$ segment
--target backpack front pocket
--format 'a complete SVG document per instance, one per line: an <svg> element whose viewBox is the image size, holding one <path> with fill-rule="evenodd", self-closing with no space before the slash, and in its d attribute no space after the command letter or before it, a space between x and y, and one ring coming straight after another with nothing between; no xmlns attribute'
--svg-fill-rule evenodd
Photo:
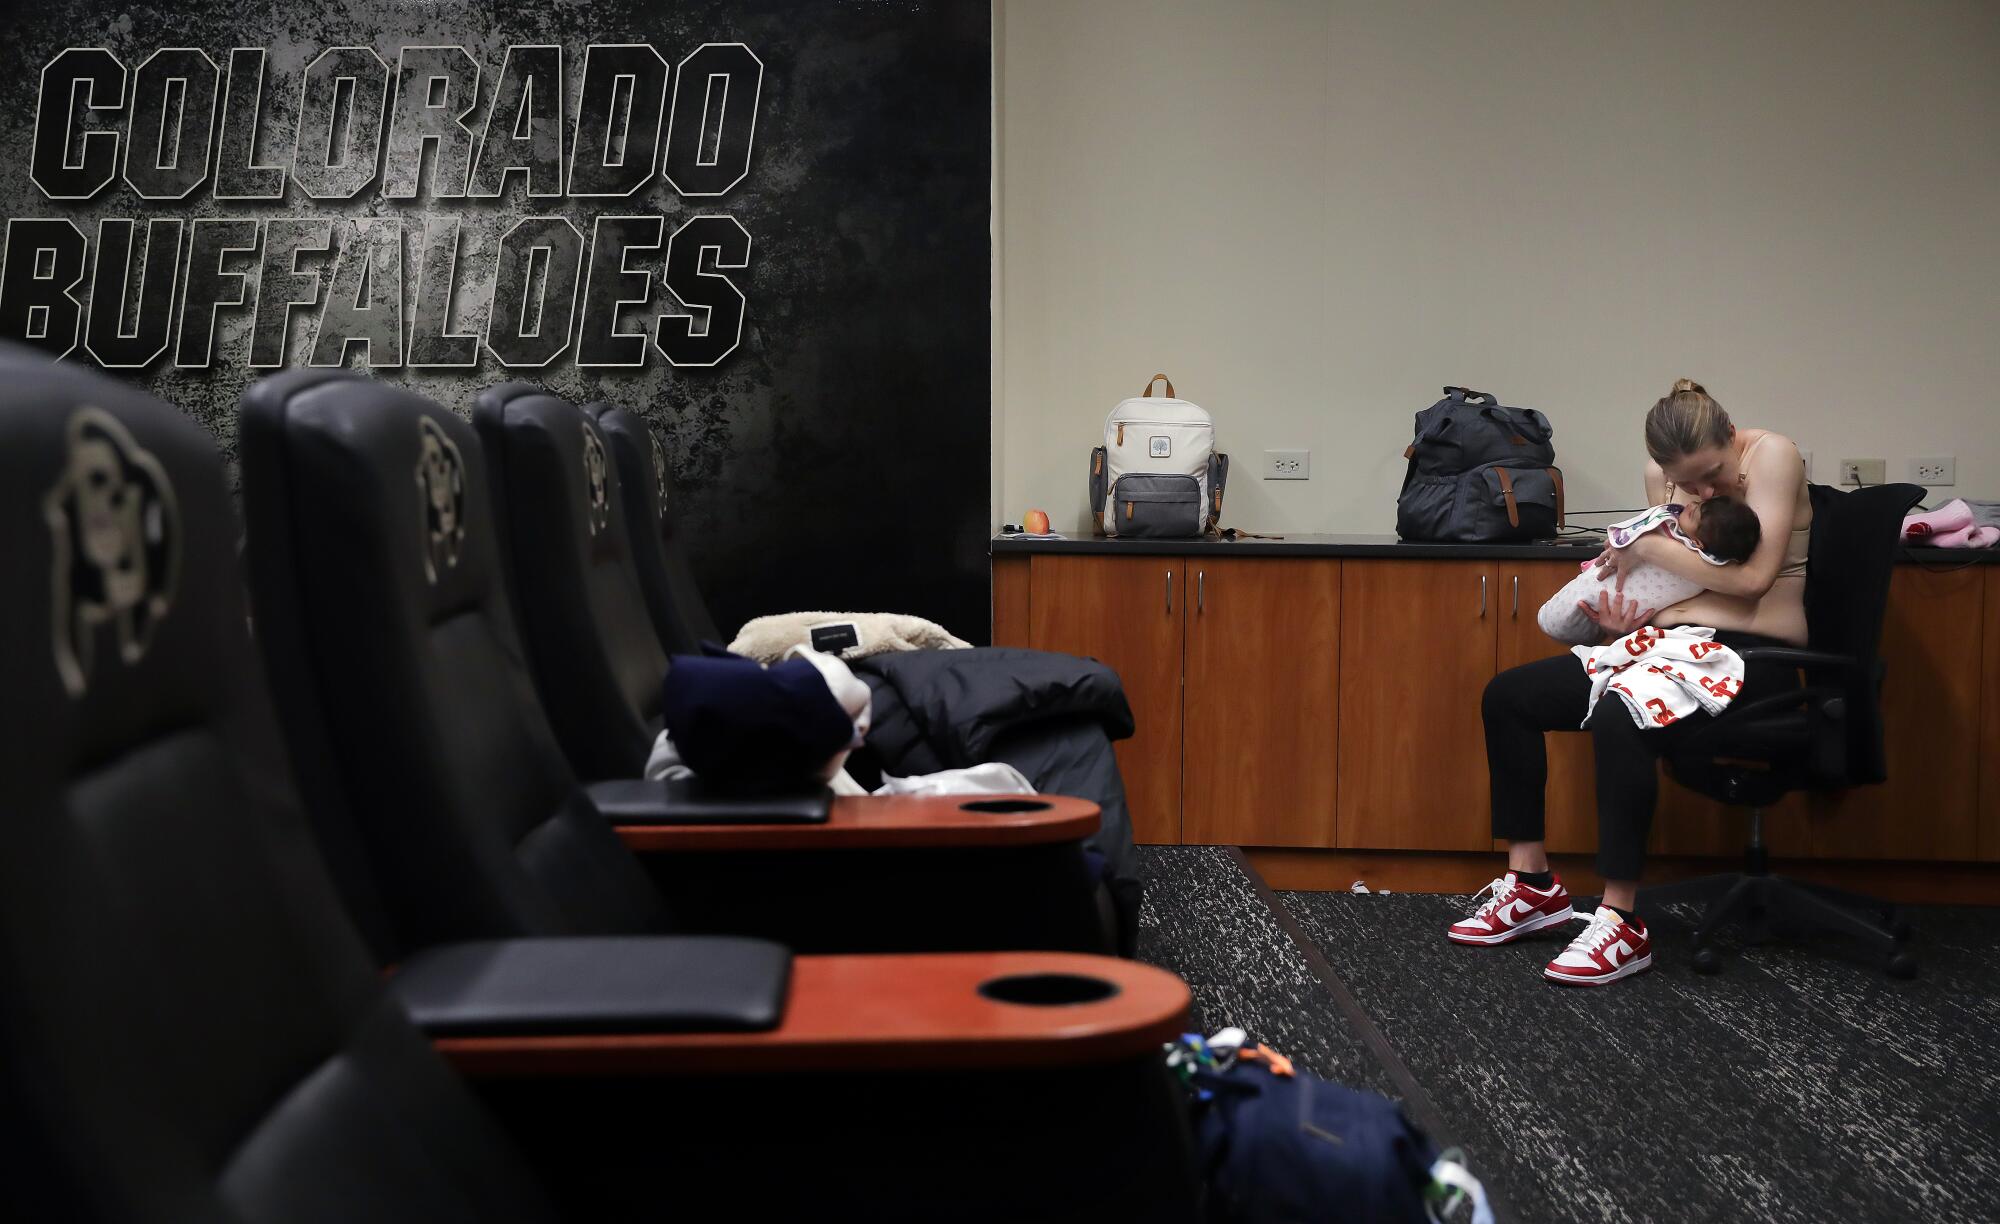
<svg viewBox="0 0 2000 1224"><path fill-rule="evenodd" d="M1176 474L1130 473L1119 477L1113 487L1111 499L1114 524L1110 527L1120 537L1193 538L1201 534L1202 510L1199 483L1194 476Z"/></svg>

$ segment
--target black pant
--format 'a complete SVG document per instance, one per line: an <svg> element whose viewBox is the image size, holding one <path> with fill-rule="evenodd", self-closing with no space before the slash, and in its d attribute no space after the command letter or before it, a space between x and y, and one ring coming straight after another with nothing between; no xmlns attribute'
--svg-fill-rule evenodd
<svg viewBox="0 0 2000 1224"><path fill-rule="evenodd" d="M1545 794L1548 768L1543 732L1579 730L1583 722L1592 683L1577 658L1567 653L1506 670L1493 678L1484 691L1482 703L1491 790L1493 836L1514 841L1538 841L1544 838ZM1594 738L1599 832L1598 869L1608 880L1635 880L1640 878L1658 791L1657 760L1693 729L1714 717L1700 711L1668 727L1640 729L1620 699L1608 693L1592 713L1587 728ZM1746 671L1742 700L1799 684L1796 669L1770 664L1751 664ZM1716 639L1734 648L1785 644L1761 635L1724 631Z"/></svg>

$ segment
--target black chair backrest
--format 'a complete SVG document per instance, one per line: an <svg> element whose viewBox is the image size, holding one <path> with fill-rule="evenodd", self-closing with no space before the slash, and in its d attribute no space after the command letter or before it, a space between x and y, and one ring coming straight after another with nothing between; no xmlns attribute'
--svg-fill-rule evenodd
<svg viewBox="0 0 2000 1224"><path fill-rule="evenodd" d="M402 942L411 947L472 937L658 931L668 925L662 901L641 868L576 784L534 691L506 595L482 450L469 423L414 392L346 371L310 370L284 373L254 384L244 397L239 436L253 598L260 620L296 619L262 633L282 722L297 754L324 752L339 775L341 791L307 795L320 821L355 827Z"/></svg>
<svg viewBox="0 0 2000 1224"><path fill-rule="evenodd" d="M8 1176L9 1218L129 1221L537 1220L552 1214L508 1143L380 989L380 979L347 921L298 810L249 637L235 548L238 532L220 457L208 434L183 414L124 383L20 349L0 351L7 403L0 410L0 767L0 1087L8 1160L26 1180Z"/></svg>
<svg viewBox="0 0 2000 1224"><path fill-rule="evenodd" d="M1844 683L1847 689L1844 722L1847 729L1845 784L1876 783L1887 777L1880 699L1879 649L1891 578L1899 550L1903 517L1923 496L1918 486L1897 483L1845 492L1817 484L1808 488L1814 517L1809 546L1805 603L1811 649L1858 659L1862 666L1844 676L1813 676L1815 683Z"/></svg>
<svg viewBox="0 0 2000 1224"><path fill-rule="evenodd" d="M665 450L641 416L602 402L583 407L597 422L610 445L621 483L621 508L626 518L636 574L659 640L669 654L699 654L702 641L727 644L701 596L677 530L676 501Z"/></svg>
<svg viewBox="0 0 2000 1224"><path fill-rule="evenodd" d="M569 763L584 781L637 777L642 772L659 730L661 683L667 663L634 572L618 473L603 432L584 410L527 384L507 384L479 394L473 415L491 481L493 515L537 688Z"/></svg>

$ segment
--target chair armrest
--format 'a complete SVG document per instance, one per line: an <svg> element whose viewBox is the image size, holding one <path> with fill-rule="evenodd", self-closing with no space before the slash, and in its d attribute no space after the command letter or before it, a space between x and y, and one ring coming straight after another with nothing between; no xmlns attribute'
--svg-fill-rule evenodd
<svg viewBox="0 0 2000 1224"><path fill-rule="evenodd" d="M738 851L868 849L957 849L1004 846L1015 847L1081 840L1098 831L1100 811L1094 802L1052 794L1011 796L877 796L836 798L824 824L639 825L613 822L619 835L634 852Z"/></svg>
<svg viewBox="0 0 2000 1224"><path fill-rule="evenodd" d="M1786 711L1816 702L1837 701L1846 698L1841 690L1817 686L1799 688L1763 696L1747 702L1734 702L1710 725L1725 729L1776 711Z"/></svg>
<svg viewBox="0 0 2000 1224"><path fill-rule="evenodd" d="M651 1032L440 1037L434 1044L461 1072L478 1077L589 1076L1047 1068L1099 1064L1153 1055L1188 1023L1190 998L1186 985L1171 973L1133 961L1080 954L1004 952L1000 953L796 957L793 961L789 1001L778 1027L762 1032ZM992 997L996 993L1055 1002L1018 1002Z"/></svg>
<svg viewBox="0 0 2000 1224"><path fill-rule="evenodd" d="M617 936L496 940L443 945L420 952L390 978L389 989L420 1029L435 1036L655 1031L659 1032L768 1030L777 1027L784 1008L793 956L784 946L763 940L716 936Z"/></svg>
<svg viewBox="0 0 2000 1224"><path fill-rule="evenodd" d="M600 813L617 824L705 825L710 824L823 824L828 818L833 794L824 786L789 793L735 794L706 789L692 778L673 779L614 779L589 784L585 791Z"/></svg>
<svg viewBox="0 0 2000 1224"><path fill-rule="evenodd" d="M1799 667L1834 667L1851 670L1860 667L1861 661L1855 657L1792 647L1769 647L1757 646L1743 648L1737 653L1746 663L1752 661L1789 664Z"/></svg>

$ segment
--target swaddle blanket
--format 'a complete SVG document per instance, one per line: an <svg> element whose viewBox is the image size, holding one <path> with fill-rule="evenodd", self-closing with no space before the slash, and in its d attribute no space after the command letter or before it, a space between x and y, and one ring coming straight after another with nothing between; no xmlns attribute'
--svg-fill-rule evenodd
<svg viewBox="0 0 2000 1224"><path fill-rule="evenodd" d="M1661 629L1647 625L1605 646L1571 648L1593 683L1583 726L1607 692L1621 701L1640 729L1668 726L1696 712L1720 714L1741 691L1745 667L1742 657L1725 644L1714 641L1715 629L1693 626Z"/></svg>
<svg viewBox="0 0 2000 1224"><path fill-rule="evenodd" d="M1558 641L1574 644L1593 644L1601 638L1600 626L1579 608L1580 603L1595 606L1601 594L1612 589L1593 560L1582 564L1580 573L1547 601L1538 613L1538 623L1545 633ZM1641 564L1628 566L1620 595L1636 602L1639 610L1647 616L1702 592L1706 588L1656 564ZM1659 531L1681 543L1714 566L1726 564L1702 550L1699 544L1680 529L1676 517L1684 507L1670 502L1653 507L1606 529L1607 546L1622 550L1649 533Z"/></svg>

